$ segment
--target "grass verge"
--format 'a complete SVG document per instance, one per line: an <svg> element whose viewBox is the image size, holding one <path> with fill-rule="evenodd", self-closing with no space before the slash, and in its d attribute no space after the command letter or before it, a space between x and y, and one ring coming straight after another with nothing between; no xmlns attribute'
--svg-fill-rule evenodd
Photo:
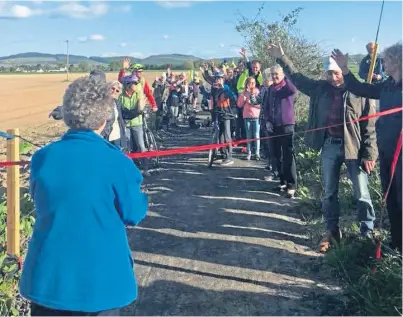
<svg viewBox="0 0 403 317"><path fill-rule="evenodd" d="M330 270L333 276L342 282L344 295L340 303L342 307L338 307L339 314L348 315L391 316L402 316L402 258L397 252L390 250L384 254L380 260L375 260L376 246L372 240L364 239L358 236L359 229L351 181L347 177L345 166L341 171L339 193L341 212L341 228L343 235L343 239L339 246L332 249L325 255L322 269ZM302 216L308 224L308 230L311 242L313 248L317 248L325 232L321 206L321 198L323 190L321 180L320 153L307 148L301 137L297 136L296 140L297 166L299 182L299 195L302 199L300 210ZM382 204L382 195L380 184L379 172L376 168L369 178L369 187L377 218L376 225L379 229L379 222L382 211L384 218L383 228L389 228L386 212ZM377 230L384 245L388 245L389 241L387 230ZM327 314L332 314L328 310Z"/></svg>

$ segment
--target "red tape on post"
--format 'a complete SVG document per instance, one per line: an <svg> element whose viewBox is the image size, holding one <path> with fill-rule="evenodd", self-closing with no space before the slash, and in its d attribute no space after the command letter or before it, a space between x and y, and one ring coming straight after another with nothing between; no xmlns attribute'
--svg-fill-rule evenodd
<svg viewBox="0 0 403 317"><path fill-rule="evenodd" d="M206 151L213 149L218 149L229 146L231 144L235 145L242 144L259 140L265 140L284 136L289 134L278 135L258 138L252 139L248 139L237 141L218 144L210 144L178 148L174 149L163 150L131 153L126 154L130 158L147 158L178 155ZM345 124L351 124L356 122L369 120L375 118L392 114L403 110L402 106L394 108L380 112L354 120L348 122ZM344 123L339 124L300 131L295 132L294 134L303 134L308 132L312 132L326 129L337 126L344 125ZM16 165L25 165L30 163L27 161L21 161L17 162L0 162L0 167L4 167Z"/></svg>

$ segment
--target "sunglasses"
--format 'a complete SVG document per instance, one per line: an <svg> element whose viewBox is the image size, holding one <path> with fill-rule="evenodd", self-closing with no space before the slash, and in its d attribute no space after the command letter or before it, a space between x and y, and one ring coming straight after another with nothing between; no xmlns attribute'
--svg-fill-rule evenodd
<svg viewBox="0 0 403 317"><path fill-rule="evenodd" d="M113 92L120 93L120 90L114 87L112 89Z"/></svg>

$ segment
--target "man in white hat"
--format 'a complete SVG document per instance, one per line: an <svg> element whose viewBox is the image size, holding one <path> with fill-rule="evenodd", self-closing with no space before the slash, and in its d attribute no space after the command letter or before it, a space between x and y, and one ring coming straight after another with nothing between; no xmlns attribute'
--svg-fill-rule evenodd
<svg viewBox="0 0 403 317"><path fill-rule="evenodd" d="M276 45L269 43L268 48L269 52L283 68L287 76L300 91L310 97L309 115L307 129L320 129L305 134L305 141L308 146L317 150L321 150L321 156L324 190L323 205L327 234L320 246L320 252L326 252L333 241L340 241L341 235L339 226L340 210L338 195L340 172L343 162L347 167L348 173L353 185L355 198L357 202L357 209L361 235L365 237L371 237L374 225L375 214L368 187L368 175L374 167L377 156L377 150L374 120L356 121L358 119L375 113L375 104L374 100L357 97L347 91L345 87L342 72L332 57L325 61L326 80L315 80L307 77L297 71L282 49L280 44Z"/></svg>

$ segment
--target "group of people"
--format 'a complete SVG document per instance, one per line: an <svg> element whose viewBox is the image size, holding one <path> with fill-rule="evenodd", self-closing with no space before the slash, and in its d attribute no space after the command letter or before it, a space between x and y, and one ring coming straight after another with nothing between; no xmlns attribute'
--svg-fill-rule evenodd
<svg viewBox="0 0 403 317"><path fill-rule="evenodd" d="M308 124L305 136L306 144L313 149L321 151L322 177L324 192L322 205L326 222L327 233L320 245L320 252L326 252L334 241L341 241L341 232L339 226L340 210L338 192L341 167L345 163L354 190L361 236L366 237L373 237L375 213L368 186L368 177L374 168L379 156L381 181L383 192L388 193L386 204L391 225L392 247L402 250L402 166L400 153L393 178L391 174L393 166L394 151L397 147L402 130L402 111L376 119L364 119L376 113L378 103L380 111L402 106L401 61L402 45L399 43L385 49L382 57L376 55L375 68L370 83L359 82L349 70L347 66L347 57L337 50L325 62L326 79L317 80L307 77L296 70L291 61L284 53L280 45L268 44L268 52L276 59L276 64L262 73L259 61L249 61L244 50L240 51L244 59L236 69L226 68L211 65L202 67L204 79L212 85L210 107L220 127L221 143L232 142L231 122L237 114L236 139L255 139L247 144L246 159L252 159L252 145L254 145L254 157L259 161L259 138L270 136L262 142L267 145L269 162L272 166L272 179L280 179L278 189L286 192L287 197L293 197L297 188L297 174L293 138L295 129L294 100L297 90L310 97ZM360 64L359 76L367 81L371 59L375 44L371 42L367 46L368 54ZM232 164L232 147L230 144L224 153L224 165ZM244 127L246 135L242 135L242 127Z"/></svg>
<svg viewBox="0 0 403 317"><path fill-rule="evenodd" d="M203 65L201 69L205 80L211 85L210 109L213 113L214 119L218 120L220 132L220 139L222 143L230 142L234 139L239 141L247 139L254 140L246 143L246 159L249 160L253 158L258 161L261 159L260 151L262 147L269 162L267 168L270 172L269 178L280 181L278 189L285 192L287 197L294 197L297 187L297 175L295 157L293 145L293 134L295 129L294 100L297 90L293 84L285 75L282 67L276 65L261 72L261 64L258 60L249 61L244 48L241 52L242 58L234 69L224 64L217 67L213 63ZM224 159L221 165L229 165L233 163L232 156L232 148L230 144L223 152ZM261 143L259 137L267 137Z"/></svg>
<svg viewBox="0 0 403 317"><path fill-rule="evenodd" d="M23 268L20 285L20 294L31 301L31 315L119 315L119 310L137 299L137 285L133 267L133 260L126 233L126 225L137 225L146 215L148 208L148 198L141 190L143 175L121 149L126 134L123 128L128 127L132 138L141 148L141 117L146 97L151 98L150 103L153 111L157 112L159 107L152 93L142 74L141 65L128 66L133 72L127 76L122 70L117 81L108 83L102 73L94 72L71 83L64 94L62 106L51 115L63 120L69 129L60 139L35 152L31 160L30 191L36 209L36 221ZM310 147L321 151L324 190L323 207L328 233L320 246L320 252L326 252L333 242L340 240L338 189L341 165L345 163L354 188L361 236L371 238L374 227L375 213L368 188L368 177L379 158L382 187L387 196L387 209L391 227L392 247L402 251L402 160L400 154L392 177L394 151L402 132L402 111L382 116L375 120L359 120L375 113L375 100L379 100L380 111L402 106L402 44L398 43L385 49L382 57L383 73L376 74L374 83L359 82L349 70L347 56L335 49L326 64L326 78L322 80L311 79L297 71L279 44L269 43L267 52L276 59L277 64L269 69L270 77L261 73L259 61L246 61L246 70L228 68L214 69L212 75L205 68L203 75L211 84L210 101L213 119L219 123L225 141L231 141L231 123L234 117L234 104L238 115L242 112L243 125L248 137L257 137L260 130L275 136L273 144L280 185L291 196L297 185L293 137L295 123L293 106L296 89L310 97L308 127L306 142ZM248 144L246 158L251 159L254 145L254 158L259 159L259 141ZM230 147L224 154L226 163L231 165L232 153ZM242 137L240 124L234 126Z"/></svg>

